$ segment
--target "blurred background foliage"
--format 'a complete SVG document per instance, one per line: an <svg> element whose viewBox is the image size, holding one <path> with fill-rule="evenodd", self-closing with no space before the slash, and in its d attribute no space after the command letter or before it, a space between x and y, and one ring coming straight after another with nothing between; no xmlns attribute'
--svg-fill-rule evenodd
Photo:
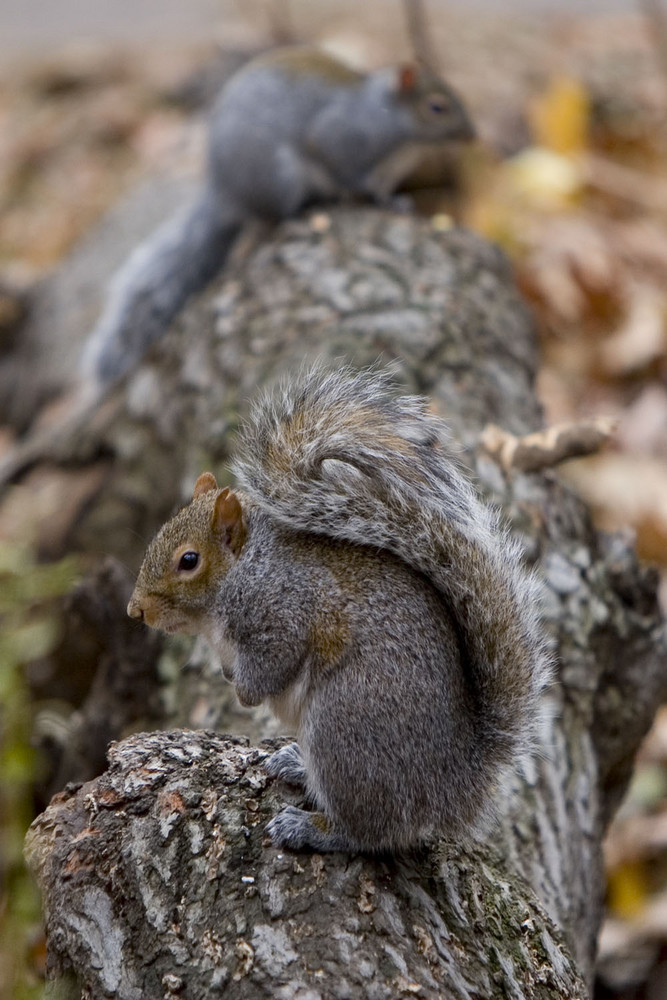
<svg viewBox="0 0 667 1000"><path fill-rule="evenodd" d="M68 558L46 565L38 565L28 545L0 540L0 884L2 888L0 899L0 996L22 1000L42 995L41 980L45 956L40 926L40 907L37 891L23 864L23 841L25 832L35 813L34 788L44 764L32 746L35 716L40 707L31 697L27 668L47 656L59 640L59 621L55 602L73 587L77 573L75 559Z"/></svg>
<svg viewBox="0 0 667 1000"><path fill-rule="evenodd" d="M592 506L600 527L634 531L640 554L667 572L667 27L658 0L520 2L431 0L432 44L442 60L443 71L464 96L478 125L480 141L462 157L459 197L436 189L417 195L417 206L442 227L460 221L504 246L537 319L544 353L539 388L548 423L601 415L615 417L619 426L612 446L593 458L569 463L562 472ZM118 197L155 172L198 172L202 163L205 109L216 92L220 52L249 54L277 41L316 41L358 66L372 66L404 58L409 51L399 0L234 2L162 0L159 9L147 0L90 1L85 17L75 0L60 0L49 5L4 0L0 18L0 358L32 283L54 266ZM33 790L41 764L30 744L38 711L30 671L58 640L57 597L70 589L77 568L72 561L41 565L28 544L0 521L0 878L0 996L37 997L44 958L38 926L38 901L21 865L21 838L34 812ZM602 936L598 997L633 1000L667 998L667 711L663 708L644 746L631 790L607 840L608 912ZM0 453L12 445L12 430L0 426Z"/></svg>

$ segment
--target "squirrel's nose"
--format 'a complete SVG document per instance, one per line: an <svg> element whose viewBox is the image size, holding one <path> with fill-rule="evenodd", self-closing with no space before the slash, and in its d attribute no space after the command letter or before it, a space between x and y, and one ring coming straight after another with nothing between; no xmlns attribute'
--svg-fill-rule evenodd
<svg viewBox="0 0 667 1000"><path fill-rule="evenodd" d="M128 616L139 621L144 621L144 611L140 604L133 597L128 604L127 611Z"/></svg>

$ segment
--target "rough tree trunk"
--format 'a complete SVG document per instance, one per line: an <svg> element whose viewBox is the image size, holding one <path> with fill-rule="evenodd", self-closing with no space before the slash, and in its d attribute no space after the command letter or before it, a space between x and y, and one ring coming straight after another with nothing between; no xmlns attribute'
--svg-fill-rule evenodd
<svg viewBox="0 0 667 1000"><path fill-rule="evenodd" d="M102 470L67 537L69 545L115 553L136 567L143 552L135 534L149 534L187 493L202 468L223 471L233 430L257 387L310 354L356 361L393 360L407 389L428 394L449 421L482 490L501 506L546 580L544 610L559 663L540 759L517 777L499 829L473 851L448 843L401 859L295 854L268 845L263 826L291 793L261 770L268 749L208 732L182 730L134 736L111 748L109 770L96 780L66 789L34 823L28 839L29 858L44 893L51 973L92 997L188 997L378 998L585 997L592 978L603 891L601 839L631 773L632 758L662 692L666 643L657 608L655 577L639 567L626 540L597 535L582 504L551 473L508 476L474 444L487 421L521 434L539 427L540 415L534 392L535 334L500 252L461 230L438 232L425 221L371 210L348 209L291 222L237 254L220 280L188 307L163 344L69 446L70 462L62 477Z"/></svg>

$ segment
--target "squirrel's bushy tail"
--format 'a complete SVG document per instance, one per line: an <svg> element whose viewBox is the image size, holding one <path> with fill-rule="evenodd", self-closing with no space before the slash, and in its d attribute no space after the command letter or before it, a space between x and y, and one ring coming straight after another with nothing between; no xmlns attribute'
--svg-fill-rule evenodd
<svg viewBox="0 0 667 1000"><path fill-rule="evenodd" d="M206 284L222 264L240 228L239 218L231 208L222 205L212 190L206 188L190 205L168 220L134 250L113 279L102 313L84 349L82 367L84 375L95 378L100 384L110 383L135 367L151 343L160 337L188 297Z"/></svg>
<svg viewBox="0 0 667 1000"><path fill-rule="evenodd" d="M444 422L428 411L424 398L391 396L391 376L377 370L328 372L316 367L302 379L259 401L243 433L234 469L244 490L287 526L389 550L429 578L449 604L461 636L464 665L477 706L479 734L500 768L512 762L517 754L531 748L538 715L538 698L549 677L548 657L537 618L536 584L520 563L518 547L498 524L495 514L481 502L451 451Z"/></svg>

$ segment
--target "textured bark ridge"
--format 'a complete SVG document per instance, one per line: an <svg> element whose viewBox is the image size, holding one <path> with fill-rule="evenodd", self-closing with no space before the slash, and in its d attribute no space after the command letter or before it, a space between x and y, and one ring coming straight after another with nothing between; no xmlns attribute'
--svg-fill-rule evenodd
<svg viewBox="0 0 667 1000"><path fill-rule="evenodd" d="M47 914L51 948L67 941L68 965L92 969L95 996L148 997L368 997L372 998L517 995L575 997L586 991L559 932L534 897L489 849L463 855L454 847L404 859L367 860L361 857L298 855L271 847L262 831L286 789L274 787L261 766L269 751L209 733L178 731L133 737L111 748L109 770L98 781L54 798L48 828L37 826L30 837L31 861L38 870L58 866L68 907Z"/></svg>
<svg viewBox="0 0 667 1000"><path fill-rule="evenodd" d="M292 793L263 774L265 750L230 738L181 730L133 737L111 748L110 769L97 780L65 790L32 825L29 854L44 894L51 969L94 997L342 997L585 997L592 976L603 894L601 839L631 774L632 758L663 690L666 640L652 572L639 567L627 540L597 535L582 504L559 484L555 473L505 473L475 442L489 421L519 435L538 429L540 414L533 387L536 363L535 334L501 253L463 230L437 231L426 221L370 210L346 209L294 221L241 248L220 279L185 311L168 336L100 414L68 442L62 458L84 465L110 461L103 488L88 503L69 536L82 548L110 550L135 566L140 560L135 533L148 534L186 497L198 472L210 466L222 482L233 431L257 387L310 356L393 362L406 389L430 395L462 443L462 455L488 499L499 504L544 580L544 616L553 639L557 670L544 727L542 757L519 772L502 805L502 825L472 851L448 843L401 860L299 855L273 849L263 837L265 822Z"/></svg>

